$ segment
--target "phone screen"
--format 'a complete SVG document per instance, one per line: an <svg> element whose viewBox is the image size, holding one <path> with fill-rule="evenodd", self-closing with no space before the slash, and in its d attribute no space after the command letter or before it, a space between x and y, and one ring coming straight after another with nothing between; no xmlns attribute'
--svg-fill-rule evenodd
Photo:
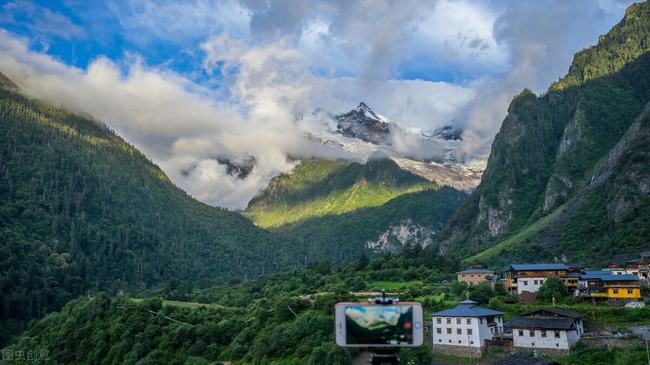
<svg viewBox="0 0 650 365"><path fill-rule="evenodd" d="M413 330L413 306L395 305L379 305L375 306L359 305L347 305L344 309L346 327L346 341L348 345L403 345L413 345L414 341Z"/></svg>

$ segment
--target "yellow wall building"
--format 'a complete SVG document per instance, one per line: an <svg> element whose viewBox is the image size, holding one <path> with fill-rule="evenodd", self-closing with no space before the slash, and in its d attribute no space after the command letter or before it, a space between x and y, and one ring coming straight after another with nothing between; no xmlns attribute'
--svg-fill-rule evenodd
<svg viewBox="0 0 650 365"><path fill-rule="evenodd" d="M469 285L476 285L485 282L491 282L494 277L494 271L485 269L469 269L457 273L457 279L459 282L463 282Z"/></svg>
<svg viewBox="0 0 650 365"><path fill-rule="evenodd" d="M596 298L619 299L641 299L641 293L640 282L636 276L629 274L615 275L605 272L589 272L581 277L581 286L588 291L589 296Z"/></svg>

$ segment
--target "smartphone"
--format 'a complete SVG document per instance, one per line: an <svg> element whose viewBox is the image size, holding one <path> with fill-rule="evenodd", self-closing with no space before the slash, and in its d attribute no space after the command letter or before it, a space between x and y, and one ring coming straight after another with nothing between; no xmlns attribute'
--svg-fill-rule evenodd
<svg viewBox="0 0 650 365"><path fill-rule="evenodd" d="M406 302L388 305L345 302L336 304L335 311L335 328L337 345L343 347L417 347L423 345L423 310L420 303Z"/></svg>

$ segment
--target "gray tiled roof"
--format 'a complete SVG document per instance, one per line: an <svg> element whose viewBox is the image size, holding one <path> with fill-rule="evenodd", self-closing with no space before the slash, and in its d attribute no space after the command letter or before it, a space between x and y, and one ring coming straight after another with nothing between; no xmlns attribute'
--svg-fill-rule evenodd
<svg viewBox="0 0 650 365"><path fill-rule="evenodd" d="M528 316L542 316L553 317L557 316L576 319L585 317L583 314L559 307L547 307L522 314L521 317Z"/></svg>
<svg viewBox="0 0 650 365"><path fill-rule="evenodd" d="M600 274L600 273L589 272L580 276L581 279L599 279L603 281L636 281L639 279L635 275L631 274L625 274L617 275L609 273Z"/></svg>
<svg viewBox="0 0 650 365"><path fill-rule="evenodd" d="M514 329L545 329L550 330L554 329L567 330L572 329L575 320L571 318L561 317L550 317L536 316L528 317L518 316L505 323L505 326Z"/></svg>
<svg viewBox="0 0 650 365"><path fill-rule="evenodd" d="M567 330L573 328L575 320L585 317L582 314L559 307L548 307L526 313L515 317L510 321L504 324L506 327L515 328L542 329L565 329Z"/></svg>

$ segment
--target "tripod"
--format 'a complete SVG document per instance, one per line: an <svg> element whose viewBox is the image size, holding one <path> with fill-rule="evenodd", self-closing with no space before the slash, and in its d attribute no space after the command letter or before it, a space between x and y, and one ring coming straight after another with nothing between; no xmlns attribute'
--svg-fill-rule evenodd
<svg viewBox="0 0 650 365"><path fill-rule="evenodd" d="M398 356L399 348L387 348L385 349L372 349L372 356L370 362L371 365L400 365L401 362Z"/></svg>

